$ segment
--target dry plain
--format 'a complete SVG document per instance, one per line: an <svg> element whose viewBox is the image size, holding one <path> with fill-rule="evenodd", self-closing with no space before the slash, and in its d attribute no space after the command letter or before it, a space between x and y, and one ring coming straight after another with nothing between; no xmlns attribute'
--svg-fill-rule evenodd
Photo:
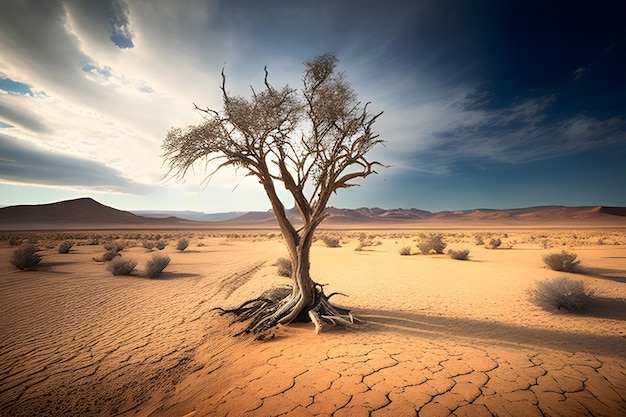
<svg viewBox="0 0 626 417"><path fill-rule="evenodd" d="M275 261L287 253L278 232L270 230L199 230L1 233L0 250L0 416L70 415L85 416L616 416L626 415L626 227L579 226L565 228L531 227L360 230L356 227L319 231L340 238L341 248L328 248L318 239L312 248L312 277L332 291L348 294L333 301L349 308L364 322L358 330L332 330L316 335L310 323L293 324L277 330L273 339L264 342L230 336L237 328L211 310L217 306L234 306L274 286L290 283L278 275ZM565 275L595 289L595 301L580 314L540 309L527 299L526 292L537 280ZM400 248L410 246L417 253L417 243L428 233L442 233L448 249L470 249L469 261L452 260L448 255L399 255ZM133 276L112 276L103 263L93 260L103 255L105 242L114 240L126 243L121 257L139 261ZM33 270L19 271L10 264L11 240L28 239L42 247L43 262ZM575 274L551 271L544 266L541 256L564 249L577 254L584 269ZM156 252L170 256L171 262L159 279L149 279L141 275L146 261ZM501 238L501 249L489 249L475 243L478 236ZM144 249L143 240L165 239L169 245L160 252ZM56 249L63 239L75 242L69 254L58 254ZM174 249L178 238L186 237L191 244L183 253ZM372 244L355 251L362 241Z"/></svg>

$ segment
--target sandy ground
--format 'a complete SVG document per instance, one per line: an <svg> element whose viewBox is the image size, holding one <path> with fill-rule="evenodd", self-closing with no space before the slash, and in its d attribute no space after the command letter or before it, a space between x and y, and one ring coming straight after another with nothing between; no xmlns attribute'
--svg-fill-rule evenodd
<svg viewBox="0 0 626 417"><path fill-rule="evenodd" d="M102 234L98 245L76 244L68 255L55 253L61 238L54 233L32 235L43 249L44 261L34 270L18 271L8 261L16 247L0 241L0 416L68 415L127 416L492 416L626 416L626 229L560 229L511 228L491 231L484 237L501 237L503 249L490 250L474 243L481 230L441 230L450 249L470 248L470 261L456 261L445 255L399 256L400 247L412 246L414 253L422 231L332 231L326 233L342 238L341 248L327 248L318 240L312 249L312 275L316 281L327 284L327 292L340 291L350 296L332 298L366 321L358 331L329 331L316 336L312 324L295 324L276 330L274 339L263 342L229 336L237 329L210 310L216 306L234 306L272 286L289 283L276 275L275 260L287 253L279 237L265 232L178 232L192 243L185 252L175 251L176 235L168 236L170 244L161 252L172 258L160 279L142 278L145 261L153 255L141 246L142 237L129 234L108 235L130 243L121 256L139 261L135 276L113 277L96 258L104 253ZM538 280L563 275L582 281L595 290L596 301L582 314L543 310L528 302L525 291ZM585 269L575 275L545 269L542 255L566 249L577 254ZM374 244L355 252L361 238Z"/></svg>

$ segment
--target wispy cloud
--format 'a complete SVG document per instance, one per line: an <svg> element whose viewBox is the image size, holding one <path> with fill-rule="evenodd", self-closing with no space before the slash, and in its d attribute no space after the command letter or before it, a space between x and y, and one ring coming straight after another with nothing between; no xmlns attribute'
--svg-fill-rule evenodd
<svg viewBox="0 0 626 417"><path fill-rule="evenodd" d="M46 151L35 146L0 133L0 181L9 183L34 184L75 188L87 188L95 190L122 193L135 193L142 194L150 191L151 187L146 185L137 183L127 178L119 171L98 162L53 152Z"/></svg>

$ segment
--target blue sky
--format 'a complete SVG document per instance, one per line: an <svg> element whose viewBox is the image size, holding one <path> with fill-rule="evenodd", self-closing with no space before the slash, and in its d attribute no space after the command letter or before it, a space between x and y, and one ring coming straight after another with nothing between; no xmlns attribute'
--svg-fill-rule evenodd
<svg viewBox="0 0 626 417"><path fill-rule="evenodd" d="M299 87L303 61L332 50L339 55L340 65L362 101L371 101L372 111L385 111L374 126L386 144L372 151L372 158L390 165L355 188L343 190L330 201L336 207L418 208L432 211L480 208L509 208L539 205L626 205L626 3L622 1L480 1L310 1L106 0L30 1L6 0L0 3L0 205L37 204L87 196L120 209L195 210L209 212L267 210L270 206L259 184L240 171L223 170L205 184L201 167L183 182L165 181L160 146L168 128L201 122L202 116L193 106L220 108L220 70L225 67L230 92L248 96L250 85L261 88L266 64L273 84Z"/></svg>

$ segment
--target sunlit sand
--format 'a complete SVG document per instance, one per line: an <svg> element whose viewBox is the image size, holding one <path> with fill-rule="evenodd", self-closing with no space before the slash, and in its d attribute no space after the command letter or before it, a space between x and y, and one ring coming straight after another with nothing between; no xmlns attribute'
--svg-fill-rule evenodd
<svg viewBox="0 0 626 417"><path fill-rule="evenodd" d="M287 253L276 230L185 230L160 232L169 243L163 251L148 252L140 242L158 232L91 232L100 242L90 246L87 232L24 233L43 247L44 260L35 270L19 271L8 262L14 248L7 239L21 232L4 233L0 248L0 410L2 415L249 416L293 415L376 416L506 416L577 415L613 416L626 415L626 228L596 226L556 229L543 226L440 229L449 249L470 249L469 261L457 261L446 255L399 255L400 248L410 245L415 253L423 230L360 230L357 224L349 230L338 228L319 231L341 238L341 248L327 248L319 239L312 248L312 277L330 292L343 292L332 301L349 308L363 322L359 330L329 330L316 335L312 323L298 323L277 329L269 342L231 336L238 328L212 310L216 306L233 307L273 286L289 284L289 279L278 277L274 261ZM580 313L542 310L527 299L526 290L538 280L565 275L595 289L595 301ZM96 258L104 254L103 243L109 237L128 242L121 256L139 261L134 276L112 276ZM542 255L565 249L577 254L583 269L576 274L551 271L543 265ZM142 270L153 253L167 254L172 260L159 279L143 278ZM501 238L501 249L488 249L475 243L477 234ZM63 238L76 242L69 254L55 253ZM177 238L187 237L191 243L183 253L174 249ZM373 243L355 252L361 238Z"/></svg>

